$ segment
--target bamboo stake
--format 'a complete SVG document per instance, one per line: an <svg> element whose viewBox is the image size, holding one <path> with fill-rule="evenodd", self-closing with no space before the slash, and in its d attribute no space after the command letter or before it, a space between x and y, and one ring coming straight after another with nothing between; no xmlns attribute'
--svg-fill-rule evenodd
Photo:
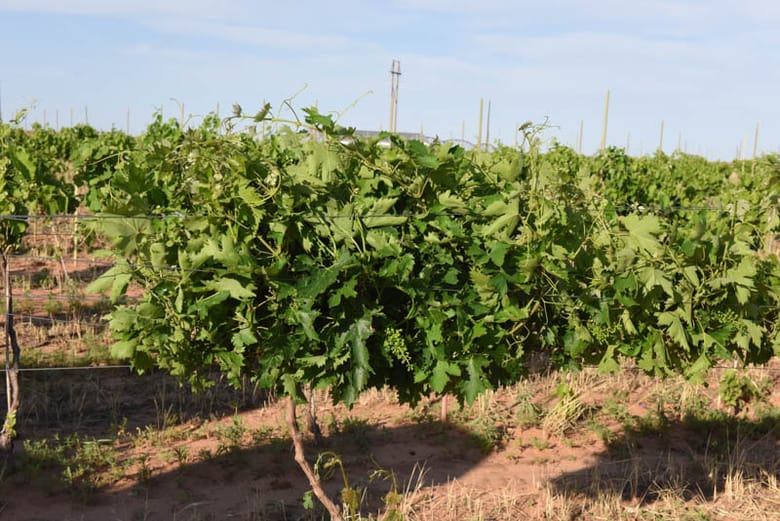
<svg viewBox="0 0 780 521"><path fill-rule="evenodd" d="M73 127L73 110L72 106L69 110L69 126L72 127Z"/></svg>
<svg viewBox="0 0 780 521"><path fill-rule="evenodd" d="M658 151L661 152L663 151L663 147L664 129L664 122L662 119L660 127L660 139L659 144Z"/></svg>
<svg viewBox="0 0 780 521"><path fill-rule="evenodd" d="M603 129L600 149L602 153L605 151L606 146L606 142L608 122L609 109L610 97L610 92L611 91L607 90L605 100L605 107L604 114Z"/></svg>
<svg viewBox="0 0 780 521"><path fill-rule="evenodd" d="M87 106L84 106L84 116L85 124L88 125L89 125L89 121L88 108Z"/></svg>
<svg viewBox="0 0 780 521"><path fill-rule="evenodd" d="M55 130L59 130L59 114L58 109L55 109L55 121L54 128Z"/></svg>
<svg viewBox="0 0 780 521"><path fill-rule="evenodd" d="M130 109L128 106L126 114L126 133L129 134L130 134Z"/></svg>
<svg viewBox="0 0 780 521"><path fill-rule="evenodd" d="M519 141L519 123L515 123L514 134L514 147L518 149Z"/></svg>
<svg viewBox="0 0 780 521"><path fill-rule="evenodd" d="M578 154L582 154L582 148L583 132L584 122L582 119L580 122L579 129L577 145L577 152Z"/></svg>

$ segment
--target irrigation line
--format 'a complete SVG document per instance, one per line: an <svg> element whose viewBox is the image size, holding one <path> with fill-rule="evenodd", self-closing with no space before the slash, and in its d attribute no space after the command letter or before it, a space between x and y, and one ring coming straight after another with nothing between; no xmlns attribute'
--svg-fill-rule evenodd
<svg viewBox="0 0 780 521"><path fill-rule="evenodd" d="M740 366L735 367L731 365L726 366L722 365L717 365L708 367L707 371L714 370L731 370L735 369L744 371L749 370L763 371L774 374L780 374L780 368L768 367L769 366L753 365L748 367ZM639 367L634 366L630 367L623 367L621 366L618 371L639 372L644 374L648 373ZM598 365L587 364L589 365L582 365L579 369L591 369L600 370ZM611 374L611 372L605 372L604 376Z"/></svg>

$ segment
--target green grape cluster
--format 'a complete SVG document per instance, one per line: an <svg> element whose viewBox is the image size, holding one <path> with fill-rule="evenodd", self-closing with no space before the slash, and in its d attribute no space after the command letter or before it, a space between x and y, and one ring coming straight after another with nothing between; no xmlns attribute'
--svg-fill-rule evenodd
<svg viewBox="0 0 780 521"><path fill-rule="evenodd" d="M608 344L613 337L621 330L621 325L618 323L614 323L609 325L599 324L589 324L589 330L595 342L599 344Z"/></svg>
<svg viewBox="0 0 780 521"><path fill-rule="evenodd" d="M390 353L409 370L413 371L413 366L405 339L404 339L400 330L396 328L387 328L383 344L384 350Z"/></svg>
<svg viewBox="0 0 780 521"><path fill-rule="evenodd" d="M721 324L732 324L738 321L739 318L734 310L730 309L725 310L715 310L712 314L712 318L716 321Z"/></svg>

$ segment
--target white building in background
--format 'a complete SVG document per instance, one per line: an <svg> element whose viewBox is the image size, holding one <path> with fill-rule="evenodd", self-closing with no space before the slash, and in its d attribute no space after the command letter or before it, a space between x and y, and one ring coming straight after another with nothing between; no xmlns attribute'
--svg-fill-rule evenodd
<svg viewBox="0 0 780 521"><path fill-rule="evenodd" d="M428 136L413 132L396 132L397 135L407 140L417 140L429 145L433 144L437 142L442 143L449 143L460 146L467 150L473 149L476 146L471 142L459 139L442 139L437 136ZM363 130L355 130L354 134L359 137L364 138L377 138L383 131ZM389 146L389 140L385 138L379 142L379 146Z"/></svg>

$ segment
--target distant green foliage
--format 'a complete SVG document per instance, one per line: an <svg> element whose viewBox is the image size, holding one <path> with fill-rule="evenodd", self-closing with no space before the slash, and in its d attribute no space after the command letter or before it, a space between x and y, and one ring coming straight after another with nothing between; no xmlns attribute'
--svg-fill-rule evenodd
<svg viewBox="0 0 780 521"><path fill-rule="evenodd" d="M32 213L57 214L70 212L75 209L77 201L73 185L63 179L55 165L62 166L64 152L57 147L58 140L50 136L49 131L38 129L30 135L19 128L0 123L0 215L5 216L0 221L0 249L7 251L15 249L20 243L28 224L26 216Z"/></svg>

